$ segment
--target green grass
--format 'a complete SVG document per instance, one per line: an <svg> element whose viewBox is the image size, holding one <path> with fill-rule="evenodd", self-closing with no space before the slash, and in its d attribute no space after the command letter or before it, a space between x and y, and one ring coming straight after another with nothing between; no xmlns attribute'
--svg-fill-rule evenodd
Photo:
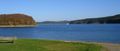
<svg viewBox="0 0 120 51"><path fill-rule="evenodd" d="M73 42L65 42L59 41L45 40L30 39L18 39L14 41L16 42L12 44L8 43L0 43L0 51L100 51L100 50L102 47L98 45L94 44L83 43Z"/></svg>

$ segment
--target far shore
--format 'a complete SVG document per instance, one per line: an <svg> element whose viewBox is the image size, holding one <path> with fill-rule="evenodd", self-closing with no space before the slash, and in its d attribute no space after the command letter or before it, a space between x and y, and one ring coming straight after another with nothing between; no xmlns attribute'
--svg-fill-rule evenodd
<svg viewBox="0 0 120 51"><path fill-rule="evenodd" d="M36 25L0 25L0 27L36 27Z"/></svg>

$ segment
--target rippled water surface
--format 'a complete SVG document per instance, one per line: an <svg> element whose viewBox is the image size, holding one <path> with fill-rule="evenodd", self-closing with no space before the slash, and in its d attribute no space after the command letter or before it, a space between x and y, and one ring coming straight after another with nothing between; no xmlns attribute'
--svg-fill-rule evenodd
<svg viewBox="0 0 120 51"><path fill-rule="evenodd" d="M38 24L38 25L37 27L29 28L31 27L25 28L0 28L0 36L15 36L19 38L28 38L43 39L58 40L64 40L79 41L89 41L104 42L109 42L116 43L120 43L120 24L73 24L69 25L61 24L47 24L41 25L43 24Z"/></svg>

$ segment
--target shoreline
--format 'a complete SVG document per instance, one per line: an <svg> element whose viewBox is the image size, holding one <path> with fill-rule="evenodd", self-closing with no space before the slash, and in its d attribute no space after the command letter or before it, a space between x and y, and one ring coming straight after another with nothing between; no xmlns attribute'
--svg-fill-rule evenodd
<svg viewBox="0 0 120 51"><path fill-rule="evenodd" d="M109 43L109 42L93 42L91 41L91 42L89 41L89 42L88 41L67 41L66 40L64 41L64 40L60 40L60 41L63 41L63 42L78 42L78 43L81 42L81 43L93 43L93 44L114 44L114 45L120 45L120 43ZM57 41L57 40L56 40ZM59 40L58 41L59 41Z"/></svg>
<svg viewBox="0 0 120 51"><path fill-rule="evenodd" d="M76 42L80 43L78 42L82 43L86 43L99 44L116 44L120 45L120 43L115 43L105 42L101 42L89 41L78 41L66 40L60 40L48 39L36 39L39 40L47 40L54 41L58 41L69 42L67 43L71 42L75 42L78 43ZM30 38L17 38L20 39L32 39ZM33 39L34 39L34 38L33 37Z"/></svg>
<svg viewBox="0 0 120 51"><path fill-rule="evenodd" d="M7 27L36 27L36 25L3 25L1 26L0 24L0 28L4 27L2 28Z"/></svg>
<svg viewBox="0 0 120 51"><path fill-rule="evenodd" d="M89 41L77 40L63 40L57 39L59 40L55 39L44 39L44 38L41 40L53 40L58 41L71 42L80 42L87 43L85 42L90 43L103 43L116 44L120 44L119 42L109 42L97 41ZM27 39L31 39L31 38L27 38ZM37 39L35 38L33 38L33 39ZM39 38L38 37L38 39L39 39Z"/></svg>
<svg viewBox="0 0 120 51"><path fill-rule="evenodd" d="M69 41L69 40L60 40L60 41L64 41L64 42L83 42L83 43L105 43L106 44L107 43L107 44L120 44L120 43L112 43L112 42L95 42L95 41ZM59 40L58 40L59 41Z"/></svg>

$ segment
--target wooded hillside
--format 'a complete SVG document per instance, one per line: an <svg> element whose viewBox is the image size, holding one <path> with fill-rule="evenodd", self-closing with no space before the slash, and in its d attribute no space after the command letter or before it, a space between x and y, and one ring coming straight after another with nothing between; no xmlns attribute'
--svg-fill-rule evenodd
<svg viewBox="0 0 120 51"><path fill-rule="evenodd" d="M23 14L1 14L0 17L0 25L35 25L36 24L35 20L32 20L34 19L30 16Z"/></svg>
<svg viewBox="0 0 120 51"><path fill-rule="evenodd" d="M109 16L97 18L90 18L77 20L71 21L70 24L120 24L120 14L116 14L118 15Z"/></svg>

